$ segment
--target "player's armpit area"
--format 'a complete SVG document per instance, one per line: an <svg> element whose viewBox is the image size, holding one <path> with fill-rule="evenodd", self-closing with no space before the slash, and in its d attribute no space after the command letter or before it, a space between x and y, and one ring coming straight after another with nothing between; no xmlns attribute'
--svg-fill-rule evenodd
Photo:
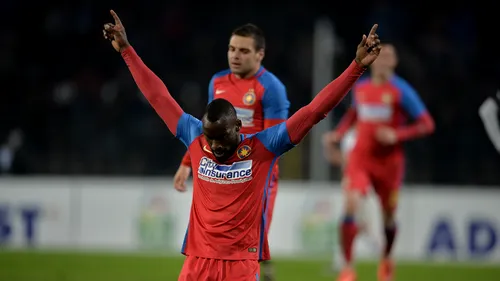
<svg viewBox="0 0 500 281"><path fill-rule="evenodd" d="M315 98L307 105L303 107L294 114L286 121L286 125L290 139L293 144L298 144L311 129L316 124L320 121L325 118L328 113L342 100L351 88L364 72L365 68L361 68L354 60L347 69L338 77L321 90Z"/></svg>
<svg viewBox="0 0 500 281"><path fill-rule="evenodd" d="M177 136L177 126L179 120L183 114L183 110L173 98L170 94L167 88L160 78L151 71L144 63L132 47L131 46L121 52L121 54L131 73L138 87L151 105L166 124L172 133Z"/></svg>
<svg viewBox="0 0 500 281"><path fill-rule="evenodd" d="M434 121L429 113L424 113L416 120L412 124L407 126L401 127L396 130L397 138L400 141L404 141L409 140L428 135L433 133L435 129L435 125Z"/></svg>

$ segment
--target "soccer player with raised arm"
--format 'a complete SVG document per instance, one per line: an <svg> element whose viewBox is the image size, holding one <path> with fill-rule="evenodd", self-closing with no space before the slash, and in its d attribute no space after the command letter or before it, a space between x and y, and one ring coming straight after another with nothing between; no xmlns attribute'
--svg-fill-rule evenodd
<svg viewBox="0 0 500 281"><path fill-rule="evenodd" d="M380 52L380 41L376 33L377 25L373 26L368 36L364 35L357 49L355 59L342 74L320 91L313 101L299 110L284 122L252 135L241 134L242 121L238 119L234 106L225 99L215 99L209 104L201 121L183 111L170 94L166 86L143 62L128 42L123 24L115 13L111 11L115 21L104 25L104 37L110 40L115 50L120 52L136 83L145 97L173 134L188 147L191 159L193 174L193 196L188 227L182 251L186 258L178 280L235 280L259 280L259 261L270 259L265 223L268 190L276 160L302 140L315 124L322 120L337 105L368 66L376 59Z"/></svg>
<svg viewBox="0 0 500 281"><path fill-rule="evenodd" d="M338 127L333 133L332 140L339 141L353 124L356 124L357 142L349 156L349 160L344 170L343 187L346 191L345 213L340 229L341 243L346 264L339 277L339 281L355 281L356 275L352 266L352 249L355 238L358 233L358 227L354 217L358 208L360 196L365 196L371 186L380 198L384 228L385 243L378 272L379 281L392 281L394 267L390 257L397 230L395 219L395 213L397 205L398 192L402 182L404 171L404 154L402 142L431 134L434 130L434 121L416 92L404 79L396 75L397 57L395 47L390 44L383 44L380 55L370 68L370 76L360 79L353 88L353 106L345 114ZM412 120L410 125L405 124L408 118Z"/></svg>
<svg viewBox="0 0 500 281"><path fill-rule="evenodd" d="M285 121L288 117L289 103L285 87L278 78L261 65L265 52L265 38L263 32L256 26L252 24L246 24L235 29L230 37L227 55L228 59L229 69L221 71L215 74L210 81L208 89L208 103L219 98L225 99L233 105L236 111L237 117L242 123L240 133L245 134L254 134ZM182 192L186 190L186 181L191 173L191 159L188 151L186 152L174 177L174 186L177 190ZM268 195L266 225L267 232L271 222L278 186L279 169L275 164L269 186ZM273 280L274 273L269 261L262 261L262 273L264 281Z"/></svg>

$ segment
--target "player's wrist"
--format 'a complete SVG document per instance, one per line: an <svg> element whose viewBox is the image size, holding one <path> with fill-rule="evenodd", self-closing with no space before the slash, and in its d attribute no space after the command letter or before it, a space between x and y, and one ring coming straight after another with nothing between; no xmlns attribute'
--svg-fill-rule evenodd
<svg viewBox="0 0 500 281"><path fill-rule="evenodd" d="M129 51L130 49L131 51L132 46L128 43L126 44L123 45L125 46L120 46L120 53L123 54Z"/></svg>
<svg viewBox="0 0 500 281"><path fill-rule="evenodd" d="M368 67L362 63L360 59L356 57L354 60L356 62L357 66L363 70L364 70Z"/></svg>

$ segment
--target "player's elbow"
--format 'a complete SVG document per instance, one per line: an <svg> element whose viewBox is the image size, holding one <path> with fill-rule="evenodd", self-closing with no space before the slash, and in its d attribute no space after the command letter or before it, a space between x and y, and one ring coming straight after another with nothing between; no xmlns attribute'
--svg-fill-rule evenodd
<svg viewBox="0 0 500 281"><path fill-rule="evenodd" d="M420 121L421 123L421 127L424 134L425 135L429 135L434 133L435 129L435 122L431 115L429 113L425 113L427 114L423 115Z"/></svg>

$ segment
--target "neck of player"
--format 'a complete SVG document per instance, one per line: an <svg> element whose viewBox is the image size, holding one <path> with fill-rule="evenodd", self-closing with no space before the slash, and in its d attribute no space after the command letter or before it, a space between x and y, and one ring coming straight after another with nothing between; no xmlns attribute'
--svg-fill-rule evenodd
<svg viewBox="0 0 500 281"><path fill-rule="evenodd" d="M247 73L242 75L243 74L238 74L234 73L235 76L240 79L247 79L252 77L257 74L257 73L259 70L261 66L260 63L256 68L251 71Z"/></svg>
<svg viewBox="0 0 500 281"><path fill-rule="evenodd" d="M380 85L388 82L393 77L394 73L393 71L388 71L386 72L372 73L372 82L375 84Z"/></svg>

